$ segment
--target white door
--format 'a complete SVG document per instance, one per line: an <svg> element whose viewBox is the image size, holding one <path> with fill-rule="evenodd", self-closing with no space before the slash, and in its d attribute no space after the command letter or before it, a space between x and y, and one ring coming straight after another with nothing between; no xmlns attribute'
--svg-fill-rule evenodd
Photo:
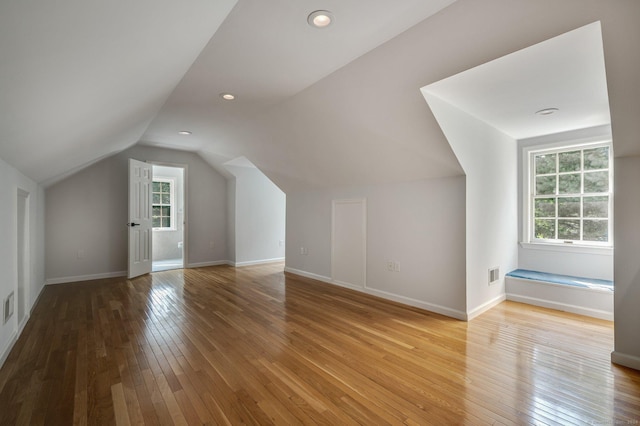
<svg viewBox="0 0 640 426"><path fill-rule="evenodd" d="M131 278L152 272L152 240L151 199L152 165L129 158L129 209L128 238L129 242L128 259L128 277Z"/></svg>
<svg viewBox="0 0 640 426"><path fill-rule="evenodd" d="M332 208L332 250L331 254L332 266L332 279L341 284L362 288L366 287L366 201L362 198L352 200L334 200Z"/></svg>

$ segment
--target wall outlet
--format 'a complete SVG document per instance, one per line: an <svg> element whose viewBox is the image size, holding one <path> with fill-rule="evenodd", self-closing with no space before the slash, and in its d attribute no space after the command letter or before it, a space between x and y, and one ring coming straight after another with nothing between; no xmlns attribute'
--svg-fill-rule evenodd
<svg viewBox="0 0 640 426"><path fill-rule="evenodd" d="M300 250L300 254L303 255L308 255L308 249L304 247L301 247Z"/></svg>
<svg viewBox="0 0 640 426"><path fill-rule="evenodd" d="M285 241L283 240L279 240L279 247L283 247L285 245Z"/></svg>
<svg viewBox="0 0 640 426"><path fill-rule="evenodd" d="M178 248L183 248L183 242L181 241L179 242L178 243Z"/></svg>
<svg viewBox="0 0 640 426"><path fill-rule="evenodd" d="M7 323L13 314L14 310L14 292L11 292L4 301L3 306L3 324Z"/></svg>
<svg viewBox="0 0 640 426"><path fill-rule="evenodd" d="M387 271L394 272L400 272L400 263L397 261L388 260L386 263L386 267Z"/></svg>

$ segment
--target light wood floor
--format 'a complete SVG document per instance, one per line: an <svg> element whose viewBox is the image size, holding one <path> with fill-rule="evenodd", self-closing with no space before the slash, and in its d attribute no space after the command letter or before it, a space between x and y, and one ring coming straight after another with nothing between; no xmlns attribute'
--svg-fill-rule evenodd
<svg viewBox="0 0 640 426"><path fill-rule="evenodd" d="M469 323L454 320L284 273L280 264L236 269L227 266L160 272L133 280L115 279L46 287L21 337L0 372L0 425L25 424L287 424L372 425L389 424L636 424L640 416L640 373L610 364L613 329L609 322L509 302L505 302Z"/></svg>

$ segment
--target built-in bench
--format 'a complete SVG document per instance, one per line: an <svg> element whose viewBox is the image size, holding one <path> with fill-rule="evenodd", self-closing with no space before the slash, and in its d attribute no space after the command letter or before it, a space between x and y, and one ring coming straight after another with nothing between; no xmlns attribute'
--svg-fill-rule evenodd
<svg viewBox="0 0 640 426"><path fill-rule="evenodd" d="M534 271L521 269L517 269L506 274L505 283L507 299L516 301L589 316L613 321L613 292L614 286L612 281Z"/></svg>

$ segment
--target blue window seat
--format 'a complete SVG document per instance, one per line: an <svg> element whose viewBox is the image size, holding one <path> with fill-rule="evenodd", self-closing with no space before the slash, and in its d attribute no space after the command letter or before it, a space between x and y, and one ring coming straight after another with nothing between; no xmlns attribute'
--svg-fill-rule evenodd
<svg viewBox="0 0 640 426"><path fill-rule="evenodd" d="M505 276L538 281L571 286L585 288L614 291L613 281L589 278L557 274L521 269L517 269L510 272Z"/></svg>

